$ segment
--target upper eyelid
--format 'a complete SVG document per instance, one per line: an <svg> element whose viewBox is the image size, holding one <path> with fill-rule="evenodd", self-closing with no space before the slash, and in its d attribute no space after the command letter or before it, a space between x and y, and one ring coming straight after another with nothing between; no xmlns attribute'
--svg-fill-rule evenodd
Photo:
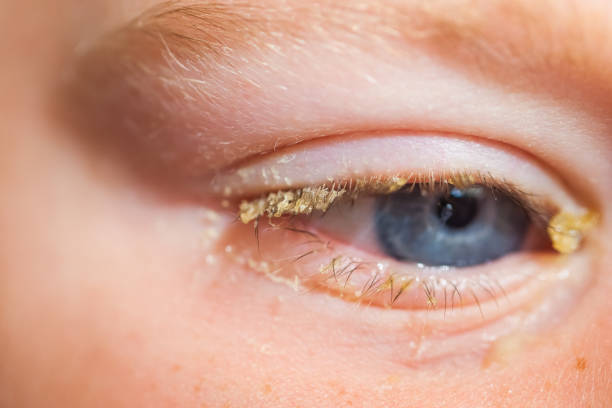
<svg viewBox="0 0 612 408"><path fill-rule="evenodd" d="M448 108L448 101L439 105L433 100L419 98L419 105L427 108L412 107L411 100L386 99L382 96L362 89L363 98L380 106L395 106L399 110L372 117L370 113L376 110L369 104L355 104L354 112L349 105L341 112L334 108L343 104L334 99L334 88L317 87L324 92L313 96L321 101L321 112L311 115L312 109L301 97L327 78L315 76L316 70L307 70L308 75L298 74L304 80L305 93L298 85L292 93L286 92L288 78L286 74L292 71L284 59L268 61L269 54L262 55L260 60L278 68L264 75L251 60L235 70L223 69L225 55L203 55L193 63L208 62L212 69L206 71L204 79L196 68L187 79L201 82L184 83L177 89L185 75L166 64L175 60L168 55L162 56L166 48L158 36L146 36L149 43L143 43L141 38L119 37L116 42L124 44L96 50L85 56L94 71L77 75L82 81L73 83L75 94L87 103L79 103L79 120L90 129L93 123L102 122L92 133L117 135L121 142L133 140L136 148L144 150L150 147L150 134L155 134L164 166L169 156L178 158L170 163L173 171L181 170L190 175L209 175L221 168L256 153L310 138L341 133L380 129L417 128L478 134L481 138L493 135L500 140L528 147L538 153L555 155L557 162L569 163L566 174L585 166L572 159L571 145L567 144L551 152L548 146L556 146L556 136L563 132L580 138L599 133L602 129L593 125L596 121L582 109L585 104L581 102L580 109L559 109L569 98L554 98L553 102L518 98L498 98L494 89L488 92L486 104L496 106L492 113L478 105L482 102L479 98L465 100L465 95L483 95L473 89L457 88L465 92L457 99L456 105L478 107L461 113L459 118L434 110ZM377 61L386 68L373 77L384 96L390 93L387 87L398 88L398 82L385 83L384 78L394 78L395 69L402 71L401 81L417 94L421 86L427 89L429 95L448 94L464 83L462 74L435 91L437 85L423 79L422 72L416 71L418 81L412 84L405 66L388 61ZM249 106L240 106L241 102L230 90L253 81L266 91L261 99L255 92ZM418 68L436 72L436 80L449 73L435 71L437 63ZM321 62L338 63L341 53L327 55ZM497 123L498 114L508 103L512 110L506 110L503 123ZM130 103L130 86L134 86L141 98ZM301 121L295 122L293 112L305 106ZM356 69L355 77L372 72ZM282 93L274 90L275 83L284 86ZM290 95L292 106L279 97ZM101 81L111 86L102 90L98 85ZM593 146L594 153L598 145L585 141L585 146ZM451 103L449 113L458 111ZM165 44L176 54L172 44ZM235 52L234 57L241 57L241 52ZM433 106L435 115L427 111ZM216 103L208 103L207 96ZM289 104L289 112L282 108ZM127 123L137 125L121 127ZM584 190L594 190L592 185ZM538 102L537 110L532 102Z"/></svg>
<svg viewBox="0 0 612 408"><path fill-rule="evenodd" d="M578 200L558 176L532 158L518 151L514 151L471 139L434 135L395 134L391 132L388 136L376 135L370 138L346 138L338 140L323 140L310 142L264 156L241 166L217 173L210 185L211 192L227 197L251 197L278 190L320 185L371 176L417 175L421 179L430 175L440 177L456 174L484 174L514 187L530 195L545 198L560 209L576 213L582 213L586 206L582 200ZM405 163L397 160L405 157ZM366 166L361 163L370 160ZM521 174L507 174L512 171Z"/></svg>

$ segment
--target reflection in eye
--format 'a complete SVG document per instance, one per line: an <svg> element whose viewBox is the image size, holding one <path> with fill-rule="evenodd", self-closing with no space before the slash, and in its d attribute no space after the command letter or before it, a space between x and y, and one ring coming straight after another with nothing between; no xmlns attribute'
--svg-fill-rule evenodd
<svg viewBox="0 0 612 408"><path fill-rule="evenodd" d="M491 261L520 248L524 241L529 224L528 215L521 206L504 193L494 194L484 186L476 186L464 189L451 187L449 191L441 193L428 191L417 186L413 189L404 189L390 195L377 197L374 214L377 237L382 251L398 260L414 262L430 265L469 266Z"/></svg>

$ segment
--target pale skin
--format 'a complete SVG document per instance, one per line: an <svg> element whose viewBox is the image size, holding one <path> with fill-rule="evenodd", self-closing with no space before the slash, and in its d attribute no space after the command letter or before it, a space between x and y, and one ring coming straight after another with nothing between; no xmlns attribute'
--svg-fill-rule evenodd
<svg viewBox="0 0 612 408"><path fill-rule="evenodd" d="M0 189L0 407L606 407L612 400L612 220L612 148L611 125L612 8L604 1L472 1L468 0L410 1L374 0L335 2L324 0L181 2L159 8L158 0L63 0L32 5L10 0L0 5L1 46L0 83ZM523 267L536 276L523 291L482 289L478 302L464 308L453 297L453 310L428 297L430 310L419 309L404 296L391 308L339 296L337 290L296 289L292 275L273 276L251 257L257 255L253 226L236 223L241 196L314 184L355 172L393 175L445 167L441 171L482 171L546 196L573 215L588 210L599 215L580 248L570 255L549 254L545 261L530 262L529 254L506 259L489 271L499 279ZM305 261L302 267L336 269L336 261ZM271 237L267 244L279 252L286 239ZM238 174L234 166L247 164L249 168Z"/></svg>

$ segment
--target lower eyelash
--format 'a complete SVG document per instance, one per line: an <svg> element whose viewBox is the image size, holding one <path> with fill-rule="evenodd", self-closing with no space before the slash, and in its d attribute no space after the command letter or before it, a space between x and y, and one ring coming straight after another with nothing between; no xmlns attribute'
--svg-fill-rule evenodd
<svg viewBox="0 0 612 408"><path fill-rule="evenodd" d="M337 253L330 242L323 240L318 234L293 226L293 218L286 218L278 224L272 224L258 234L258 239L262 239L271 231L286 232L305 239L294 245L294 249L305 245L306 248L289 257L273 260L264 258L259 250L256 256L248 257L231 253L234 260L266 276L274 282L284 284L295 290L325 290L349 301L364 305L376 305L387 308L393 308L404 298L410 298L411 308L432 310L443 309L445 313L466 304L475 305L480 311L480 303L486 298L506 297L506 290L498 279L481 276L477 278L460 278L452 279L427 273L428 268L419 267L420 274L411 275L387 272L383 263L353 258ZM285 273L290 269L305 266L311 255L330 253L306 278ZM438 272L451 272L453 268L430 268ZM358 275L369 277L358 284L353 283Z"/></svg>

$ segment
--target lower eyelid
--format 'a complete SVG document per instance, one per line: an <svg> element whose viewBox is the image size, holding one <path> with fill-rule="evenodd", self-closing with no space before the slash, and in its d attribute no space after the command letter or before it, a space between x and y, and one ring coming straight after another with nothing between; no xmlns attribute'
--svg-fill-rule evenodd
<svg viewBox="0 0 612 408"><path fill-rule="evenodd" d="M228 230L227 239L221 242L222 250L229 244L232 248L228 255L231 261L243 264L259 273L290 284L334 294L348 300L375 306L412 309L426 309L443 304L444 286L456 293L448 292L447 306L454 308L476 305L480 302L491 301L497 302L538 274L543 265L557 266L558 257L551 252L523 253L506 256L502 260L470 268L430 267L398 262L385 257L360 250L349 244L343 244L317 234L317 230L307 230L300 227L282 227L283 219L272 225L261 219L256 238L251 225L236 225Z"/></svg>
<svg viewBox="0 0 612 408"><path fill-rule="evenodd" d="M253 281L254 276L262 286L249 295L256 297L276 296L295 300L306 309L296 309L296 313L320 314L320 319L353 319L385 334L376 336L373 340L388 343L392 354L398 358L398 363L415 367L420 365L433 366L484 357L483 364L496 356L486 357L496 349L495 342L513 338L518 333L523 338L532 338L562 323L567 315L575 308L591 279L591 244L567 257L551 251L521 252L481 266L458 269L434 267L430 268L401 264L332 240L299 221L300 217L260 218L255 229L253 223L245 224L229 216L226 230L217 241L215 252L223 254L218 259L217 267L231 272L232 286ZM329 268L330 263L341 258L364 262L365 269L353 271L346 285L347 272L335 279ZM402 284L401 276L418 279L395 298ZM390 276L398 277L392 289L384 282ZM377 273L381 273L382 281L374 282ZM282 224L292 218L294 224ZM293 229L282 228L291 225Z"/></svg>
<svg viewBox="0 0 612 408"><path fill-rule="evenodd" d="M397 334L404 337L425 331L413 353L409 350L402 351L402 359L407 364L420 364L449 361L449 357L464 358L478 349L485 353L491 341L518 332L530 336L559 323L573 308L589 279L589 254L577 253L567 257L549 254L534 256L522 254L509 257L497 263L462 271L442 268L420 269L413 266L404 266L403 273L420 276L422 284L432 278L440 284L444 278L449 282L454 278L461 286L461 300L457 295L452 305L450 292L446 291L447 299L444 305L444 290L438 285L434 304L430 303L424 285L420 284L412 287L389 309L387 292L381 292L380 297L361 298L350 296L343 283L331 284L329 271L322 273L320 266L343 254L370 260L370 269L353 278L366 282L377 269L376 258L335 244L327 251L303 256L315 248L325 246L325 242L314 245L306 244L317 237L301 230L291 231L260 225L259 249L252 226L233 222L218 242L218 251L225 252L224 263L230 269L240 269L245 274L256 274L269 283L271 292L251 294L256 297L270 295L304 297L307 306L311 296L325 296L324 304L335 307L328 302L355 303L365 309L354 316L343 317L360 319L371 316L382 331L398 330ZM435 286L429 285L430 294ZM241 284L238 276L235 284Z"/></svg>

